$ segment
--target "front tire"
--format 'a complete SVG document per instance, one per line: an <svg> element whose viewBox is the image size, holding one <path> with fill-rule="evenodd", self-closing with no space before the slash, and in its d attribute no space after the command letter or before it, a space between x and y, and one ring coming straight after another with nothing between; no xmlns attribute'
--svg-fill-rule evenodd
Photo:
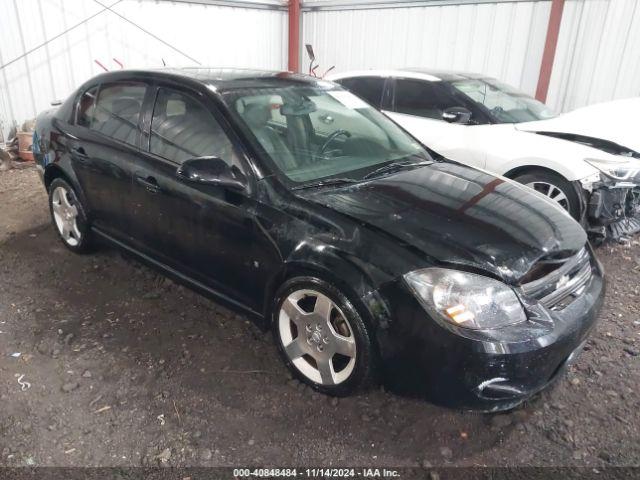
<svg viewBox="0 0 640 480"><path fill-rule="evenodd" d="M559 175L551 172L541 171L532 171L515 177L514 180L527 186L533 189L555 201L575 219L579 222L581 218L580 203L579 198L575 188L571 183Z"/></svg>
<svg viewBox="0 0 640 480"><path fill-rule="evenodd" d="M278 348L286 365L298 379L323 393L336 396L347 396L370 385L374 376L374 347L371 332L356 309L343 293L331 284L314 277L296 277L284 283L276 295L273 311L272 326Z"/></svg>
<svg viewBox="0 0 640 480"><path fill-rule="evenodd" d="M84 253L90 250L91 244L91 240L90 231L87 219L86 212L75 191L68 182L61 178L55 178L49 187L49 205L52 222L63 244L70 250L76 253Z"/></svg>

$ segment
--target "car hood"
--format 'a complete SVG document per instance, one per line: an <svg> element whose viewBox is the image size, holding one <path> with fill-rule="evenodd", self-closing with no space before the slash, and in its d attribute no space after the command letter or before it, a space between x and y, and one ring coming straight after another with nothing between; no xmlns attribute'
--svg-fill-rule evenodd
<svg viewBox="0 0 640 480"><path fill-rule="evenodd" d="M570 255L583 247L586 241L586 235L583 229L555 203L545 197L507 179L494 176L482 171L447 162L438 162L429 166L404 171L381 178L337 188L325 188L298 191L301 197L348 216L358 223L395 238L400 246L414 250L434 263L465 266L486 271L509 283L515 283L542 257Z"/></svg>
<svg viewBox="0 0 640 480"><path fill-rule="evenodd" d="M640 97L601 103L577 109L550 119L516 124L516 129L533 132L548 132L574 135L596 139L600 139L611 142L640 154L640 129L638 125L638 113L640 109Z"/></svg>

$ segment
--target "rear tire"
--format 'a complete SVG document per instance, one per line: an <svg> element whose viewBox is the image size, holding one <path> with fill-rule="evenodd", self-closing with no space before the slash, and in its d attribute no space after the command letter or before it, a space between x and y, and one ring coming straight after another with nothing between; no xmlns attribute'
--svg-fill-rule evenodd
<svg viewBox="0 0 640 480"><path fill-rule="evenodd" d="M529 187L550 198L555 201L575 219L579 222L581 218L580 203L578 195L572 183L555 173L543 171L531 171L515 177L514 180Z"/></svg>
<svg viewBox="0 0 640 480"><path fill-rule="evenodd" d="M315 277L296 277L285 282L278 291L274 303L272 325L274 337L284 362L296 378L320 392L335 396L346 396L370 386L373 382L375 369L373 337L369 328L355 308L345 295L332 285Z"/></svg>
<svg viewBox="0 0 640 480"><path fill-rule="evenodd" d="M67 248L75 253L85 253L91 250L92 244L91 233L87 219L86 212L75 191L67 181L61 178L55 178L49 186L49 205L52 222L60 239L65 246Z"/></svg>

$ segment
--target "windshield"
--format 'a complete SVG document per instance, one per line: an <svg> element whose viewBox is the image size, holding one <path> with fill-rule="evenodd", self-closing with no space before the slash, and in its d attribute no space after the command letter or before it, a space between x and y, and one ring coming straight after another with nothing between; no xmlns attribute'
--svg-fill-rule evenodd
<svg viewBox="0 0 640 480"><path fill-rule="evenodd" d="M232 112L278 170L294 183L301 184L336 178L359 180L383 164L402 161L418 162L432 160L426 150L385 116L354 95L327 82L312 85L286 85L236 89L225 92L222 96Z"/></svg>
<svg viewBox="0 0 640 480"><path fill-rule="evenodd" d="M535 99L509 86L492 79L468 79L464 80L451 82L453 87L467 96L475 103L488 109L496 121L500 123L516 123L548 119L556 115L547 106Z"/></svg>

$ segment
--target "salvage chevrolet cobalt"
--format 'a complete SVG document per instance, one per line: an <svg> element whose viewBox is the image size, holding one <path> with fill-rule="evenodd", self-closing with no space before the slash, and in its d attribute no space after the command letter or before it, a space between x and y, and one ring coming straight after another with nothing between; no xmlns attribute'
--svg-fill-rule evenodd
<svg viewBox="0 0 640 480"><path fill-rule="evenodd" d="M248 315L272 331L285 363L300 380L329 395L347 395L380 380L395 388L419 391L432 401L454 407L496 410L513 407L551 383L576 357L596 319L604 291L603 273L587 242L584 230L558 204L516 183L447 160L429 151L378 111L334 83L296 74L253 71L191 69L105 73L87 82L58 108L37 118L34 151L49 197L52 221L63 243L73 252L86 252L97 236L128 251L173 278Z"/></svg>

